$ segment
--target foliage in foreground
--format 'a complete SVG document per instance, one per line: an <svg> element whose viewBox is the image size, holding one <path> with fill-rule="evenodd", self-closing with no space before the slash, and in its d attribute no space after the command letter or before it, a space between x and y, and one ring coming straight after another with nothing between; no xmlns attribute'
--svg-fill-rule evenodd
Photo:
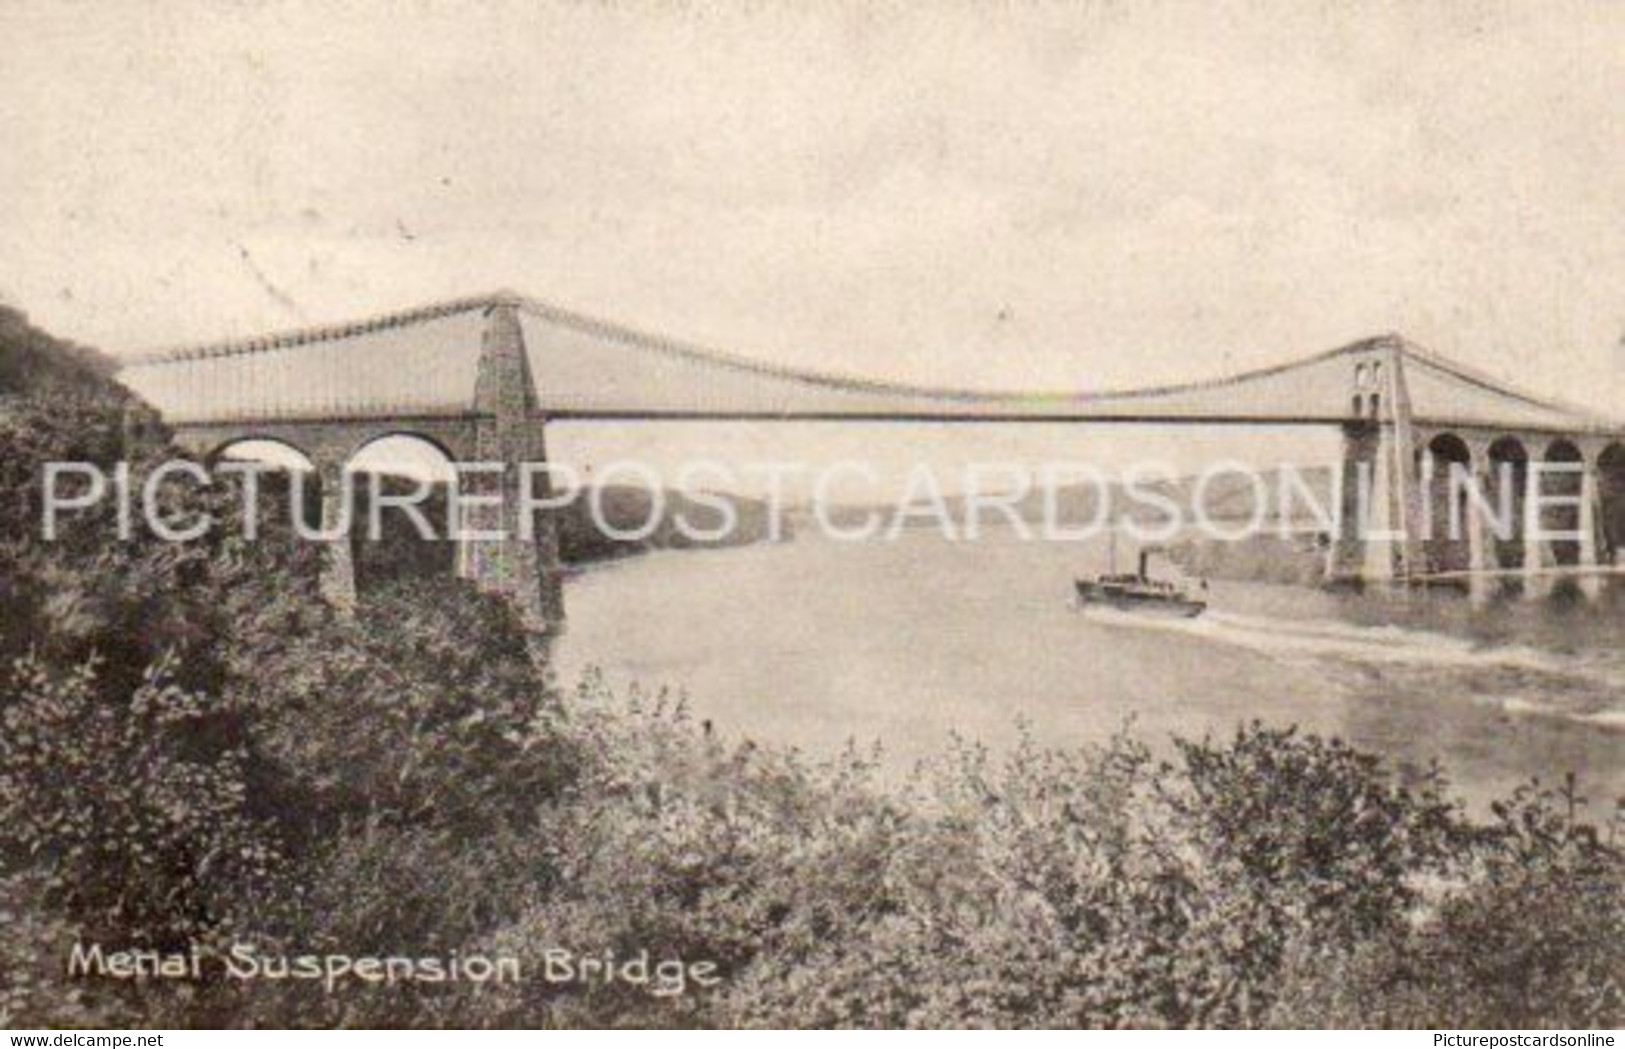
<svg viewBox="0 0 1625 1049"><path fill-rule="evenodd" d="M200 758L152 727L206 714L199 699L163 686L161 671L109 717L90 672L58 676L25 660L26 677L12 679L1 755L6 912L3 1007L28 1024L889 1025L1195 1025L1616 1026L1625 1015L1625 865L1609 837L1583 821L1563 791L1528 789L1499 807L1492 823L1475 825L1443 801L1438 782L1396 786L1376 760L1332 741L1251 725L1222 741L1183 742L1164 760L1127 735L1102 748L1061 753L1028 742L1004 758L960 745L910 788L885 788L864 754L813 767L782 751L720 741L666 700L618 699L592 684L518 723L495 714L495 731L453 697L444 706L357 690L327 718L304 704L285 717L262 707L243 746ZM260 982L123 983L62 977L62 957L78 936L111 944L252 941L264 951L519 956L528 979L516 985L383 988ZM538 978L552 949L714 962L719 986L664 998L632 985L555 986ZM26 764L14 728L63 714L129 726L34 741ZM366 656L340 642L322 678ZM111 764L105 776L83 772L84 749ZM307 686L294 681L275 688L279 704ZM53 767L67 772L40 806Z"/></svg>

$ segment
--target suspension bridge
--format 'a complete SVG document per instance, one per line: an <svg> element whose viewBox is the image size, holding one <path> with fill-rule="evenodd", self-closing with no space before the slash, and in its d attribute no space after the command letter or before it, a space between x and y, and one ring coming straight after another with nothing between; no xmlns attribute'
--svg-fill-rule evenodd
<svg viewBox="0 0 1625 1049"><path fill-rule="evenodd" d="M1371 338L1271 367L1178 384L1110 391L1001 392L916 385L783 367L634 330L502 291L339 324L159 352L129 360L120 381L157 410L180 444L207 458L248 440L281 442L310 460L326 493L336 492L354 455L381 438L403 435L421 438L456 462L502 462L515 467L502 483L513 486L518 463L546 461L546 423L567 420L750 420L975 424L1064 423L1148 423L1191 426L1319 426L1342 431L1345 460L1342 533L1328 544L1328 578L1369 580L1546 575L1611 567L1625 543L1625 425L1575 405L1534 395L1393 335ZM473 540L458 569L487 588L513 596L527 614L545 623L562 618L556 539L549 524L521 542L516 521L504 519L507 540ZM1511 483L1520 523L1512 538L1489 536L1473 499L1458 507L1427 463L1455 463L1493 489ZM331 593L354 598L354 561L346 543L336 543L330 559ZM1465 537L1425 539L1417 522L1454 513L1469 519ZM1530 465L1555 462L1573 467L1555 477ZM1575 538L1555 542L1541 537L1555 529ZM517 513L518 499L506 499L502 514ZM337 501L323 498L324 520Z"/></svg>

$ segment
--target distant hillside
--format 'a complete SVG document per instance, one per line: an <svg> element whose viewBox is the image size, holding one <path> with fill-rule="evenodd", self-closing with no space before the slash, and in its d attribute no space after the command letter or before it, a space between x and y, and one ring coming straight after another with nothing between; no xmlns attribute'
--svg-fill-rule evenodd
<svg viewBox="0 0 1625 1049"><path fill-rule="evenodd" d="M560 559L567 566L583 566L661 549L705 549L745 545L766 541L771 535L771 512L767 502L724 493L707 493L733 505L735 526L715 538L706 538L707 532L722 532L726 523L717 509L674 490L663 490L658 508L650 490L628 486L612 486L595 495L585 491L561 509L558 515ZM419 540L409 518L398 511L381 515L382 535L378 541L357 541L358 572L364 582L451 574L456 556L455 544ZM446 521L446 486L436 484L419 508L427 520L436 525ZM368 520L368 485L355 484L355 521ZM404 478L385 476L383 489L399 495L413 491L416 483ZM591 507L595 498L601 504L603 521L616 535L601 529ZM656 524L646 537L631 539L622 537L647 530L651 519ZM687 524L688 534L679 525L679 517Z"/></svg>
<svg viewBox="0 0 1625 1049"><path fill-rule="evenodd" d="M85 396L107 396L122 400L129 396L111 377L115 367L110 358L96 350L54 337L30 324L25 313L0 304L0 396L73 394Z"/></svg>
<svg viewBox="0 0 1625 1049"><path fill-rule="evenodd" d="M1161 511L1133 498L1118 483L1100 486L1082 484L1057 486L1053 494L1055 524L1064 527L1084 527L1100 518L1103 492L1109 503L1107 518L1154 523ZM1314 506L1332 507L1333 473L1328 467L1299 467L1303 491L1283 492L1283 472L1272 468L1259 471L1260 490L1263 494L1263 522L1273 524L1280 520L1284 494L1288 494L1285 519L1296 528L1314 525ZM1252 519L1257 494L1251 481L1241 476L1227 473L1215 476L1206 486L1202 499L1209 519L1228 524ZM1184 521L1191 522L1197 484L1195 477L1139 486L1143 492L1168 498L1181 508ZM885 525L899 508L893 505L831 507L828 516L839 527L857 527L874 515ZM1037 528L1046 522L1046 500L1043 491L1032 491L1014 506L1023 521ZM967 521L967 503L962 495L944 499L950 519L957 525ZM907 521L909 527L936 528L936 521L922 514L913 514ZM995 526L1003 517L1002 511L983 509L982 523ZM811 508L801 507L794 513L797 520L811 520Z"/></svg>
<svg viewBox="0 0 1625 1049"><path fill-rule="evenodd" d="M746 545L767 541L771 534L771 506L764 501L726 493L707 493L709 498L723 500L733 505L734 525L716 538L704 538L710 532L723 532L727 523L718 510L675 490L664 490L657 525L647 538L636 540L620 539L604 533L594 519L587 494L569 504L560 520L560 555L565 564L587 564L655 549L697 549ZM605 522L617 532L632 533L644 529L655 513L654 496L649 490L630 486L609 486L600 495ZM678 524L679 518L687 524L687 532Z"/></svg>

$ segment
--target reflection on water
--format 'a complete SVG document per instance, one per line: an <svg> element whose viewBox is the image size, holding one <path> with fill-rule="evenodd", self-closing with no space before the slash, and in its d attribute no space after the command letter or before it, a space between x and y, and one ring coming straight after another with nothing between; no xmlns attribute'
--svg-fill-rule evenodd
<svg viewBox="0 0 1625 1049"><path fill-rule="evenodd" d="M896 543L842 544L808 538L785 545L699 553L664 553L584 574L569 583L570 626L556 653L561 675L600 666L611 683L677 687L723 731L827 754L850 739L881 742L894 773L941 749L950 731L1006 746L1024 721L1043 741L1060 746L1103 740L1130 718L1148 738L1227 732L1251 717L1341 736L1406 765L1439 760L1474 802L1536 775L1552 780L1573 769L1599 810L1625 794L1625 659L1618 642L1625 615L1620 600L1505 602L1481 609L1450 593L1361 595L1259 584L1212 583L1212 612L1197 620L1152 619L1069 607L1072 575L1101 570L1099 550L1005 539L956 544L917 534Z"/></svg>

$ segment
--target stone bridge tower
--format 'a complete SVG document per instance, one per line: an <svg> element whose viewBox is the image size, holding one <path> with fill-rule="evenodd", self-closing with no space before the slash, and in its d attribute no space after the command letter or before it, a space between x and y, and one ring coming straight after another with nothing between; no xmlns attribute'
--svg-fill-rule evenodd
<svg viewBox="0 0 1625 1049"><path fill-rule="evenodd" d="M518 311L519 299L503 294L487 308L475 389L475 448L479 462L502 465L500 473L476 475L483 494L496 500L495 505L485 504L473 515L470 531L501 533L501 539L466 539L459 557L460 572L487 590L511 596L526 619L542 626L562 622L564 615L556 517L552 510L530 513L525 497L545 498L549 494L546 450L543 418L539 409Z"/></svg>

